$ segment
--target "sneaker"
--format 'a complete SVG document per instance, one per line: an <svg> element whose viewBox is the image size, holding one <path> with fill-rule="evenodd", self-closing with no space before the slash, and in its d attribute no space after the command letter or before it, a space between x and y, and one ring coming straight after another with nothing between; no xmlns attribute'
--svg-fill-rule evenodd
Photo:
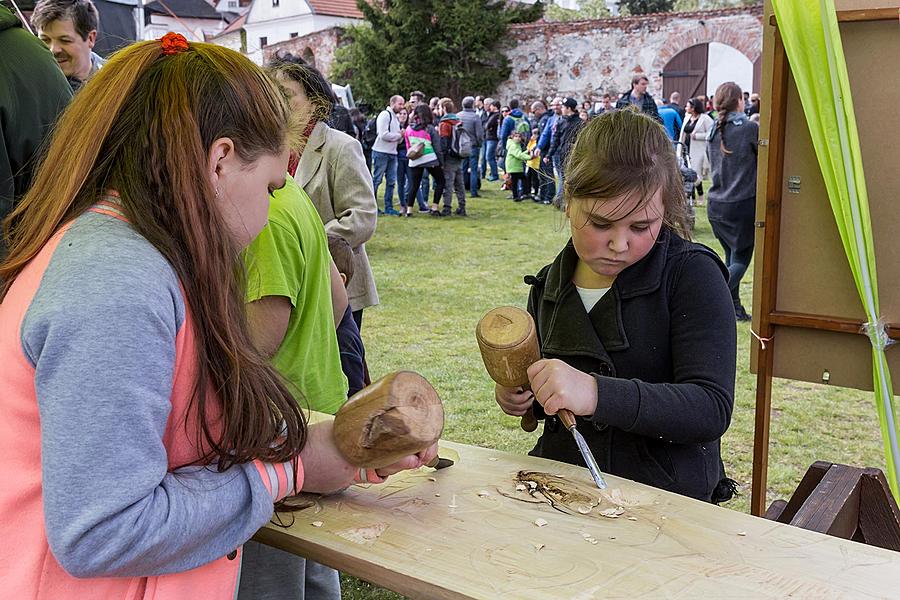
<svg viewBox="0 0 900 600"><path fill-rule="evenodd" d="M537 200L536 202L539 204L544 205L548 205L552 204L552 201L544 199L545 200Z"/></svg>
<svg viewBox="0 0 900 600"><path fill-rule="evenodd" d="M456 215L459 216L466 217L467 213L465 209L463 208L457 208L455 212Z"/></svg>
<svg viewBox="0 0 900 600"><path fill-rule="evenodd" d="M430 210L429 213L432 217L442 217L444 216L440 211L434 210Z"/></svg>
<svg viewBox="0 0 900 600"><path fill-rule="evenodd" d="M384 215L384 210L383 212L380 208L377 210L377 214L380 215Z"/></svg>
<svg viewBox="0 0 900 600"><path fill-rule="evenodd" d="M431 209L427 206L419 206L418 211L418 212L423 213L429 213Z"/></svg>
<svg viewBox="0 0 900 600"><path fill-rule="evenodd" d="M441 212L441 216L446 216L448 217L452 215L451 209L449 206L444 206Z"/></svg>
<svg viewBox="0 0 900 600"><path fill-rule="evenodd" d="M735 307L735 314L737 322L747 322L752 320L751 316L741 304Z"/></svg>
<svg viewBox="0 0 900 600"><path fill-rule="evenodd" d="M399 212L392 208L389 208L385 209L384 214L394 216L399 216L400 214Z"/></svg>
<svg viewBox="0 0 900 600"><path fill-rule="evenodd" d="M517 198L513 198L513 201L519 203L523 201L524 199L523 197L519 197Z"/></svg>

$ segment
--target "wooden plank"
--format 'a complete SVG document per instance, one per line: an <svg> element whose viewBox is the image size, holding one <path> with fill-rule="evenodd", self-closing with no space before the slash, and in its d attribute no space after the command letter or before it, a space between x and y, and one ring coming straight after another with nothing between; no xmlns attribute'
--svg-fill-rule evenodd
<svg viewBox="0 0 900 600"><path fill-rule="evenodd" d="M861 482L860 511L859 528L867 544L900 552L900 510L890 491L885 475L878 469L866 469Z"/></svg>
<svg viewBox="0 0 900 600"><path fill-rule="evenodd" d="M784 141L786 129L788 62L777 28L771 35L771 49L764 54L765 63L772 66L772 91L768 101L769 113L764 106L769 143L766 147L765 172L760 174L760 181L764 181L764 197L762 226L762 259L755 275L754 302L754 329L767 343L753 344L757 377L753 465L751 488L751 513L762 517L766 508L766 499L772 382L772 374L774 367L774 329L769 316L776 309L781 219L782 183L784 168ZM757 214L760 213L758 200Z"/></svg>
<svg viewBox="0 0 900 600"><path fill-rule="evenodd" d="M870 21L897 20L900 15L898 15L898 8L894 7L890 8L879 8L852 10L837 10L837 18L838 22L861 22ZM777 20L774 15L770 15L769 25L777 26Z"/></svg>
<svg viewBox="0 0 900 600"><path fill-rule="evenodd" d="M529 503L502 495L514 491L514 477L521 469L560 475L575 488L597 492L586 469L547 460L447 442L442 444L458 452L458 464L440 471L423 470L401 474L380 485L354 486L341 494L321 499L317 507L293 514L290 528L267 527L258 534L259 540L328 565L413 598L434 599L519 599L629 597L700 597L704 595L763 598L804 597L817 598L890 597L900 588L900 554L776 523L687 498L609 475L610 490L626 511L616 519L596 514L564 514L543 503ZM548 521L542 528L534 524L538 518Z"/></svg>
<svg viewBox="0 0 900 600"><path fill-rule="evenodd" d="M858 468L835 464L830 467L814 490L810 494L790 523L795 526L847 539L852 538L856 532L859 520L859 498L860 480L863 470Z"/></svg>
<svg viewBox="0 0 900 600"><path fill-rule="evenodd" d="M816 461L809 468L784 508L779 514L778 521L784 523L790 523L814 490L831 467L832 463L821 461Z"/></svg>
<svg viewBox="0 0 900 600"><path fill-rule="evenodd" d="M788 311L775 311L769 314L769 321L775 325L822 330L844 333L851 333L865 335L863 328L863 321L856 319L822 315L817 315ZM886 329L889 337L893 339L900 339L900 324L888 323Z"/></svg>

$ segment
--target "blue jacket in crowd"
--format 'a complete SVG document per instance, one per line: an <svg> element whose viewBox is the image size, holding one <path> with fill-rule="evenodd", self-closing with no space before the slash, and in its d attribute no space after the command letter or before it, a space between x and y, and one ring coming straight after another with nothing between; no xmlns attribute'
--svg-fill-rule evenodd
<svg viewBox="0 0 900 600"><path fill-rule="evenodd" d="M677 141L679 137L683 121L676 109L670 105L666 104L658 107L658 114L662 120L667 133L672 141Z"/></svg>
<svg viewBox="0 0 900 600"><path fill-rule="evenodd" d="M514 129L515 125L515 120L519 118L524 118L528 123L528 121L523 112L518 108L511 111L509 115L502 121L499 137L500 137L499 144L501 147L505 148L507 139Z"/></svg>
<svg viewBox="0 0 900 600"><path fill-rule="evenodd" d="M552 134L557 121L557 115L553 112L549 117L542 129L537 144L537 146L540 150L542 156L546 156L552 142Z"/></svg>

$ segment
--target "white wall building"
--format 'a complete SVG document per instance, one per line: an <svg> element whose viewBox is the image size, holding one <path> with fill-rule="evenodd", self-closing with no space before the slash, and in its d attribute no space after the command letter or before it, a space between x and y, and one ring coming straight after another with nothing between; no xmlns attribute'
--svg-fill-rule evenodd
<svg viewBox="0 0 900 600"><path fill-rule="evenodd" d="M184 35L190 41L204 41L208 38L222 32L237 15L233 13L218 13L215 8L204 0L166 0L163 2L155 1L147 3L144 7L144 23L141 40L158 39L170 31Z"/></svg>
<svg viewBox="0 0 900 600"><path fill-rule="evenodd" d="M262 48L267 45L310 34L336 26L344 27L362 23L362 14L358 9L354 0L253 0L243 28L246 45L245 53L259 65L263 60ZM226 45L234 45L235 32L230 32L224 36ZM221 43L219 38L211 40L215 43Z"/></svg>

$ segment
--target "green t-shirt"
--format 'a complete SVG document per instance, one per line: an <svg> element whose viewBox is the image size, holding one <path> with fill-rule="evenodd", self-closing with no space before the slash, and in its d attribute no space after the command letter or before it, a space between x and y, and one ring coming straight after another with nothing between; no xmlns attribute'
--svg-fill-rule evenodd
<svg viewBox="0 0 900 600"><path fill-rule="evenodd" d="M252 302L268 296L282 296L289 299L293 307L284 339L271 362L289 383L298 401L316 411L334 414L347 399L348 383L342 370L332 307L330 268L330 256L323 224L311 200L292 178L287 177L286 185L272 195L268 216L268 224L243 254L248 276L247 302Z"/></svg>

